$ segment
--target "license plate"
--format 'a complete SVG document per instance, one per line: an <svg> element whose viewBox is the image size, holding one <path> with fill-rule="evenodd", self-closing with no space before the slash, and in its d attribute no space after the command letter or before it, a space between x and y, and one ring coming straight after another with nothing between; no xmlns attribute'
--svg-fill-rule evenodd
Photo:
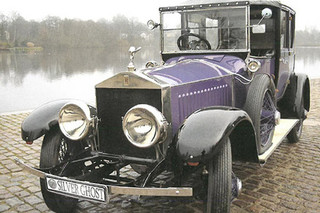
<svg viewBox="0 0 320 213"><path fill-rule="evenodd" d="M92 183L65 178L52 175L46 175L45 180L46 180L46 184L48 191L59 194L76 198L88 200L98 202L108 202L108 190L107 186L100 184Z"/></svg>

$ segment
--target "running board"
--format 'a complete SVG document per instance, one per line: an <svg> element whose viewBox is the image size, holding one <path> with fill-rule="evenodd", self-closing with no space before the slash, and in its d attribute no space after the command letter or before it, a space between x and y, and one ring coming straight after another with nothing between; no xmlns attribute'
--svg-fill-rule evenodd
<svg viewBox="0 0 320 213"><path fill-rule="evenodd" d="M280 119L280 120L279 124L275 127L275 130L274 135L272 141L272 146L266 151L263 154L259 155L259 160L260 164L262 164L266 163L267 160L275 150L281 143L286 137L292 129L298 122L298 119Z"/></svg>

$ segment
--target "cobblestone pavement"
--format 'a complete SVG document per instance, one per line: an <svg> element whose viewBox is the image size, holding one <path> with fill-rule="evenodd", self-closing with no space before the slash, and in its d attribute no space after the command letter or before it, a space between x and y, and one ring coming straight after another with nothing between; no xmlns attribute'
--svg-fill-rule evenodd
<svg viewBox="0 0 320 213"><path fill-rule="evenodd" d="M247 163L234 163L234 171L243 180L243 192L238 199L233 202L231 212L320 212L320 118L318 110L320 109L320 79L311 81L311 110L305 123L302 136L301 141L296 144L290 144L284 141L263 167L255 164ZM37 166L39 162L41 139L35 141L33 145L27 145L21 140L20 133L20 125L22 121L27 115L25 112L21 114L0 115L0 212L49 212L42 198L39 186L39 179L24 172L15 164L13 158L18 157L31 165ZM129 196L118 196L111 199L110 204L96 204L82 200L78 205L77 212L191 212L201 212L201 203L191 199L146 197L138 201Z"/></svg>

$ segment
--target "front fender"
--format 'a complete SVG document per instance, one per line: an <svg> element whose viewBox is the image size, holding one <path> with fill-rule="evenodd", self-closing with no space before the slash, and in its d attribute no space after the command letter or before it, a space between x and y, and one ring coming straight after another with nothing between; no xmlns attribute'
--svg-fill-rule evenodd
<svg viewBox="0 0 320 213"><path fill-rule="evenodd" d="M45 134L48 131L54 126L58 125L59 112L62 107L66 104L73 100L59 100L51 102L50 102L41 106L33 111L22 123L21 128L21 135L23 140L28 141L33 141ZM90 110L95 110L93 107L89 106Z"/></svg>
<svg viewBox="0 0 320 213"><path fill-rule="evenodd" d="M242 157L244 159L255 162L257 161L257 151L255 135L255 131L250 118L246 112L239 109L228 107L210 107L197 111L189 116L181 126L174 140L176 147L176 154L179 160L185 162L201 162L212 158L215 154L221 144L230 136L231 142L233 144L238 144L238 145L234 147L241 148L238 152L243 152L248 154L248 150L250 150L249 156ZM238 150L233 150L233 155L235 152L237 156L242 155L236 151ZM240 146L237 140L244 142Z"/></svg>

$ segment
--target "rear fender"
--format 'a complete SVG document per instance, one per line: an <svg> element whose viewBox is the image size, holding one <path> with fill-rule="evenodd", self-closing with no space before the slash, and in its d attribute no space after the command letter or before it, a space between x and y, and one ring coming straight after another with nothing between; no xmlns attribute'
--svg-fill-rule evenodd
<svg viewBox="0 0 320 213"><path fill-rule="evenodd" d="M223 142L229 137L231 141L233 155L235 159L254 162L258 162L258 155L256 141L255 131L251 120L246 112L242 110L229 107L211 107L197 111L189 116L181 126L175 137L174 142L176 149L176 154L178 162L204 162L213 157Z"/></svg>
<svg viewBox="0 0 320 213"><path fill-rule="evenodd" d="M21 135L23 140L28 141L33 141L37 139L43 135L58 124L59 114L61 108L66 104L73 100L59 100L51 102L50 102L36 109L22 122L21 129ZM94 107L89 106L90 110L94 112L96 111Z"/></svg>
<svg viewBox="0 0 320 213"><path fill-rule="evenodd" d="M306 74L298 73L297 75L296 73L297 79L297 88L294 105L294 111L298 118L301 118L303 115L298 114L301 113L300 107L301 99L304 98L304 107L308 112L310 109L310 84L308 76Z"/></svg>
<svg viewBox="0 0 320 213"><path fill-rule="evenodd" d="M296 74L293 74L290 78L290 83L287 88L284 97L279 101L278 106L280 110L281 114L282 117L287 118L300 118L302 117L301 112L303 112L300 108L301 103L301 99L304 98L304 107L308 112L310 108L310 84L308 76L304 74L300 73Z"/></svg>

